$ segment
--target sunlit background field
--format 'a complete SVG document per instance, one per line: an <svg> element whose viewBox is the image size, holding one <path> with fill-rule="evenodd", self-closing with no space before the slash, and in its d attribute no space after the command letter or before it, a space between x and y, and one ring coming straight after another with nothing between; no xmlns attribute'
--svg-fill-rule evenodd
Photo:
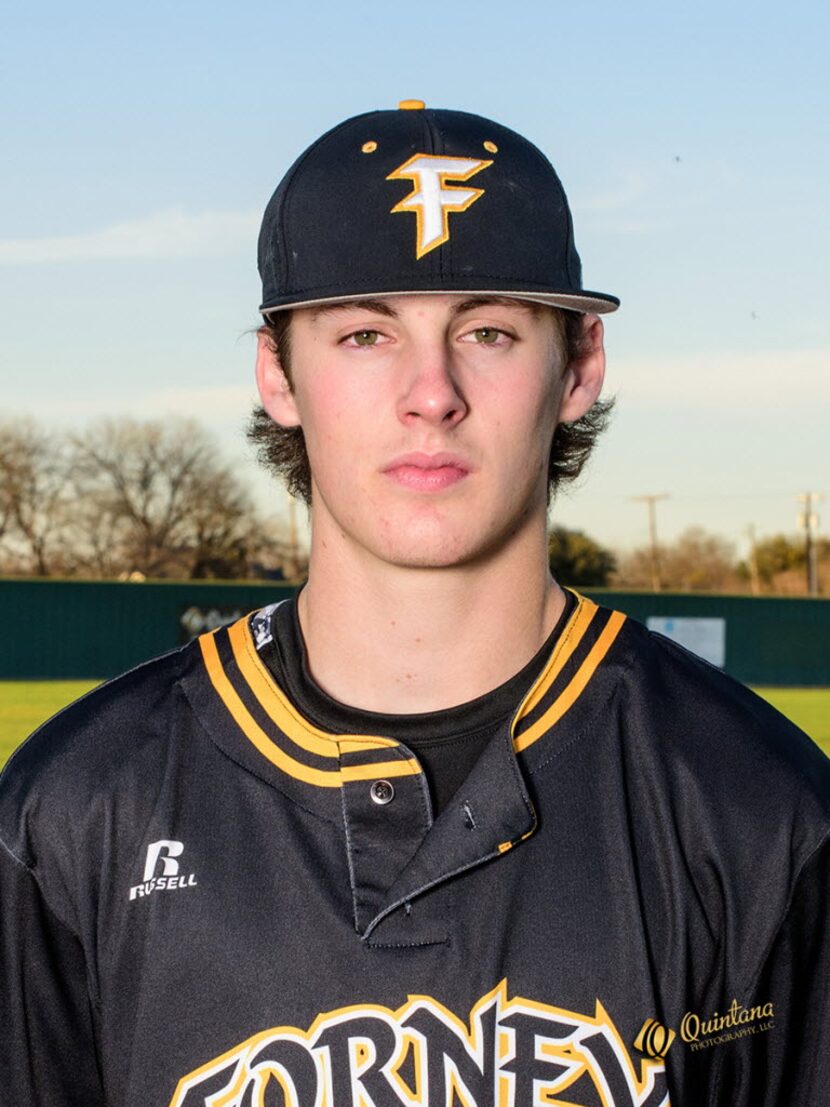
<svg viewBox="0 0 830 1107"><path fill-rule="evenodd" d="M46 681L0 682L0 766L4 763L18 744L39 725L63 707L95 686L95 681ZM808 689L767 687L755 689L760 694L813 738L830 757L830 688L812 688Z"/></svg>

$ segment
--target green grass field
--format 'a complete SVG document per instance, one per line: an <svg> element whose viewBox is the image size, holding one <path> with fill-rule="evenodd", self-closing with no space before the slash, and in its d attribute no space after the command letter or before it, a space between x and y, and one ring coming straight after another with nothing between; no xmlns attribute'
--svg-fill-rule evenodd
<svg viewBox="0 0 830 1107"><path fill-rule="evenodd" d="M96 681L30 681L24 682L0 681L0 765L4 764L15 747L43 721L96 685Z"/></svg>
<svg viewBox="0 0 830 1107"><path fill-rule="evenodd" d="M830 757L830 688L809 689L778 687L754 688L763 697L814 739Z"/></svg>
<svg viewBox="0 0 830 1107"><path fill-rule="evenodd" d="M54 682L43 681L21 682L0 681L0 766L4 763L15 747L42 722L64 706L95 686L95 682L74 681ZM810 735L830 757L830 689L756 688L759 693Z"/></svg>

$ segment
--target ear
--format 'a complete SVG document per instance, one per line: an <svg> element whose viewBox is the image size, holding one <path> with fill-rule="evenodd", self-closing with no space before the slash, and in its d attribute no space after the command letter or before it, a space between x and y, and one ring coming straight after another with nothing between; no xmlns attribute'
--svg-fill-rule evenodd
<svg viewBox="0 0 830 1107"><path fill-rule="evenodd" d="M256 364L256 379L261 402L268 415L277 423L286 427L296 426L300 424L300 419L292 389L276 354L264 334L259 331Z"/></svg>
<svg viewBox="0 0 830 1107"><path fill-rule="evenodd" d="M605 369L604 330L602 321L598 316L588 314L582 319L584 351L567 363L563 376L563 384L558 419L560 423L574 422L587 412L598 398L603 384Z"/></svg>

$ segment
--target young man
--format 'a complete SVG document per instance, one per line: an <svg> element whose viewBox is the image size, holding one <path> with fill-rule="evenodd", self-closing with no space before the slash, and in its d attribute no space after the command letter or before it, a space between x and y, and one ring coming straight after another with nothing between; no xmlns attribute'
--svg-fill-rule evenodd
<svg viewBox="0 0 830 1107"><path fill-rule="evenodd" d="M549 490L578 470L604 417L601 313L617 306L614 297L583 290L566 199L552 167L528 141L488 119L409 103L349 120L322 137L290 170L267 209L259 247L264 290L257 370L262 406L251 431L266 458L311 503L312 545L309 580L296 601L269 608L124 676L62 713L14 756L0 787L2 911L2 1073L5 1105L235 1107L473 1107L720 1105L762 1107L826 1103L828 763L810 741L748 691L644 627L564 590L548 576L545 527Z"/></svg>

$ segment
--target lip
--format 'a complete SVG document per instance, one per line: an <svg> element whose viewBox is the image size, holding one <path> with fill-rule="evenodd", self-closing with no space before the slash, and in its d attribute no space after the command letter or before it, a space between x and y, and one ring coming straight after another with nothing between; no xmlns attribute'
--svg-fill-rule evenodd
<svg viewBox="0 0 830 1107"><path fill-rule="evenodd" d="M413 452L398 457L383 468L382 472L397 483L412 490L424 492L442 491L464 480L474 470L469 462L458 455L442 452L431 454L420 452Z"/></svg>

